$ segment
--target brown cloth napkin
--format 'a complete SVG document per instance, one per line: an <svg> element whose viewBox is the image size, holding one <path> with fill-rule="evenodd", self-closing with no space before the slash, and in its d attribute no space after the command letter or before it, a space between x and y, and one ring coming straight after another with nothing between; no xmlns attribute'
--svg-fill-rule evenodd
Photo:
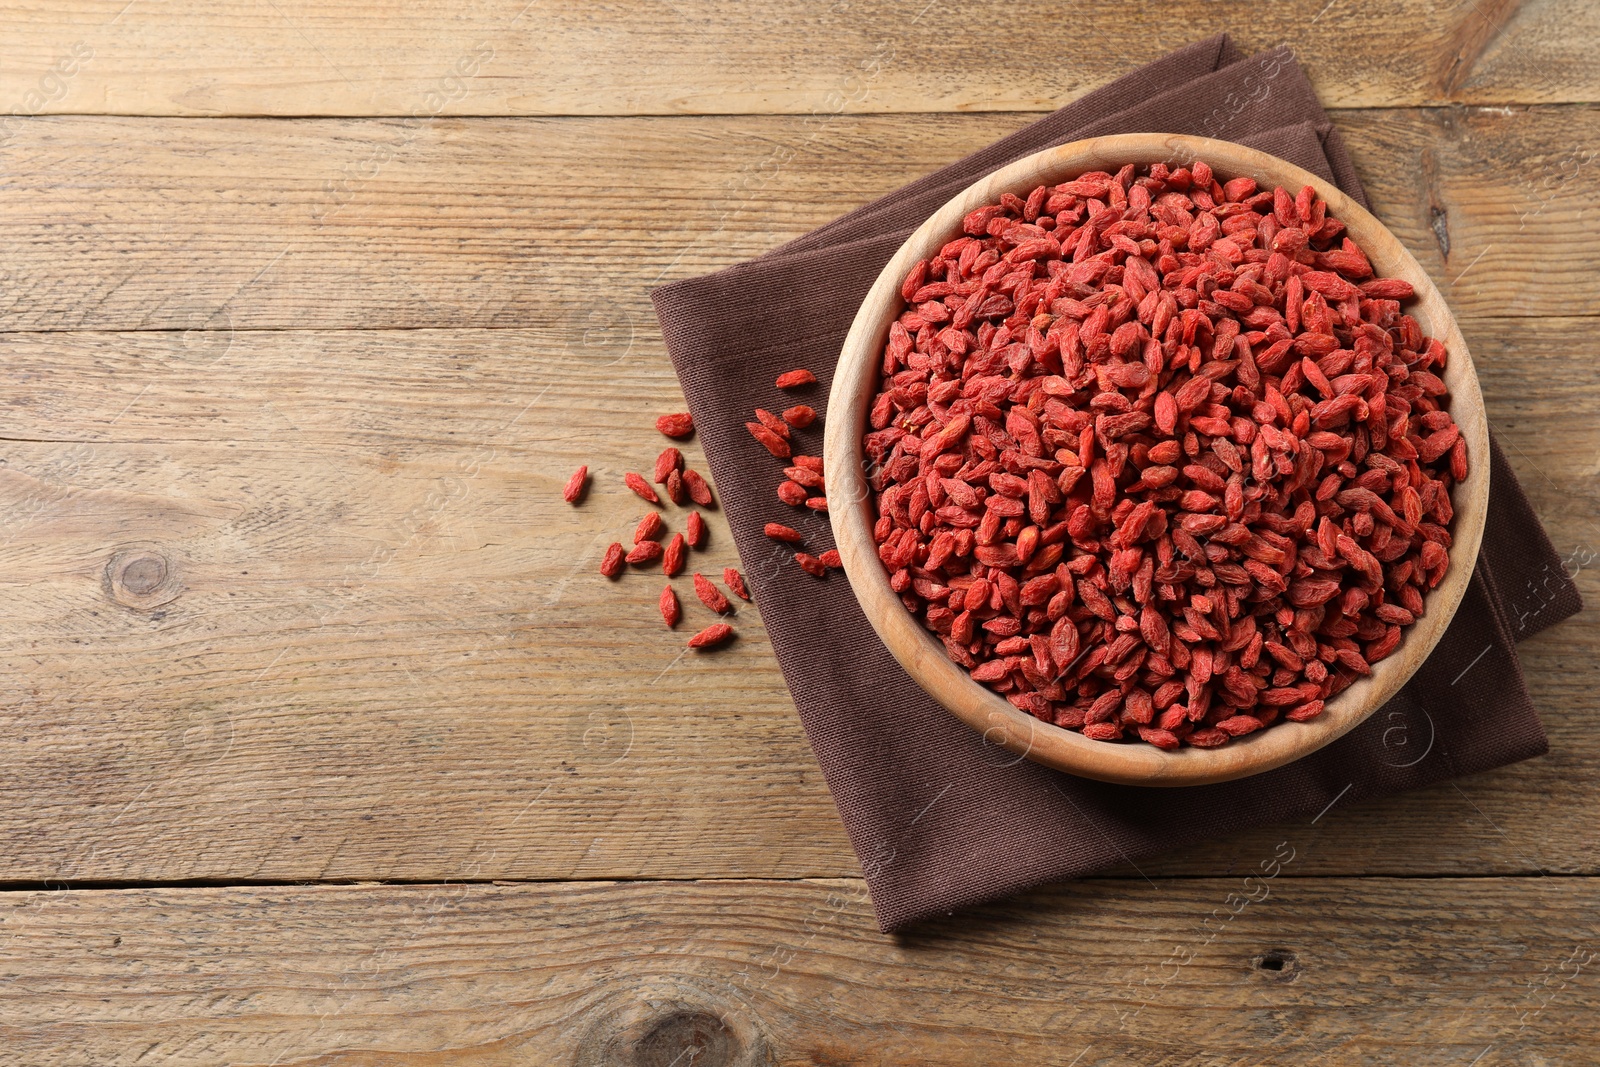
<svg viewBox="0 0 1600 1067"><path fill-rule="evenodd" d="M993 746L934 702L904 673L871 629L841 573L814 580L762 535L767 520L799 525L814 553L832 545L825 517L786 507L774 495L782 470L743 428L753 409L795 403L772 385L778 372L805 366L820 379L805 401L821 409L844 336L877 273L911 231L943 202L984 173L1047 146L1098 134L1144 131L1198 134L1240 142L1292 161L1366 201L1348 155L1287 48L1245 58L1221 35L1174 52L992 145L751 262L666 286L653 293L657 314L777 657L867 880L881 930L894 931L931 916L1252 826L1317 814L1337 801L1381 796L1543 754L1548 745L1523 683L1514 642L1579 610L1578 595L1497 445L1492 456L1490 515L1472 584L1444 638L1414 678L1389 705L1342 739L1286 767L1239 781L1184 790L1114 786L1055 772ZM820 424L796 434L800 451L821 452Z"/></svg>

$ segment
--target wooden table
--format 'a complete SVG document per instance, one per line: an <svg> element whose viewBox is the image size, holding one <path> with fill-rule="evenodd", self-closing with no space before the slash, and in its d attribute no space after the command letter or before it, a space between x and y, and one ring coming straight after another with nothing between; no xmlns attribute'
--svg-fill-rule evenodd
<svg viewBox="0 0 1600 1067"><path fill-rule="evenodd" d="M20 1064L642 1064L1587 1063L1595 1054L1600 986L1600 672L1594 609L1522 645L1526 679L1551 735L1549 757L1378 803L1352 804L945 920L898 939L877 934L853 858L755 615L725 655L688 659L655 617L656 582L599 580L597 557L639 514L615 482L659 447L650 419L682 403L646 295L652 286L754 256L1178 45L1225 28L1249 49L1292 43L1346 138L1377 209L1445 289L1478 360L1494 428L1591 605L1600 600L1600 376L1594 340L1600 303L1600 11L1581 0L1109 4L884 2L565 5L541 0L314 5L297 0L18 0L0 45L0 341L0 539L8 619L0 793L0 1062ZM601 477L582 510L563 505L559 488L579 462ZM711 564L734 562L726 527L713 517ZM1245 882L1264 859L1291 851L1277 879Z"/></svg>

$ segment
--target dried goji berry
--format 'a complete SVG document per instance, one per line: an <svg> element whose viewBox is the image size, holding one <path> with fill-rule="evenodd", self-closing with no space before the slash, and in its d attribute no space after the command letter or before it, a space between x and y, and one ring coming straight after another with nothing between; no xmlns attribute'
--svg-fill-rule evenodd
<svg viewBox="0 0 1600 1067"><path fill-rule="evenodd" d="M805 486L793 481L785 481L780 483L777 489L777 495L782 502L794 506L804 505L810 496Z"/></svg>
<svg viewBox="0 0 1600 1067"><path fill-rule="evenodd" d="M663 557L663 547L658 541L646 540L637 543L632 550L627 553L626 562L633 564L643 564L653 562Z"/></svg>
<svg viewBox="0 0 1600 1067"><path fill-rule="evenodd" d="M656 419L656 427L663 435L673 438L684 438L693 433L693 423L691 415L685 412L661 415Z"/></svg>
<svg viewBox="0 0 1600 1067"><path fill-rule="evenodd" d="M668 473L664 483L664 489L669 499L676 505L682 505L688 498L684 481L679 471L673 470Z"/></svg>
<svg viewBox="0 0 1600 1067"><path fill-rule="evenodd" d="M588 478L588 467L585 465L578 468L565 485L563 492L563 497L568 504L575 504L580 500L587 486Z"/></svg>
<svg viewBox="0 0 1600 1067"><path fill-rule="evenodd" d="M785 469L785 474L788 479L808 488L822 488L825 483L824 476L806 467L792 466Z"/></svg>
<svg viewBox="0 0 1600 1067"><path fill-rule="evenodd" d="M663 570L667 577L674 577L681 572L685 562L686 550L686 543L683 534L675 533L663 550Z"/></svg>
<svg viewBox="0 0 1600 1067"><path fill-rule="evenodd" d="M775 383L778 389L791 389L813 384L818 380L811 371L803 369L795 369L779 375Z"/></svg>
<svg viewBox="0 0 1600 1067"><path fill-rule="evenodd" d="M732 606L725 596L706 578L698 572L693 575L693 584L698 597L707 608L718 614L729 614L732 610Z"/></svg>
<svg viewBox="0 0 1600 1067"><path fill-rule="evenodd" d="M732 626L725 623L717 623L703 629L690 638L687 646L692 649L705 649L717 646L728 640L734 633Z"/></svg>
<svg viewBox="0 0 1600 1067"><path fill-rule="evenodd" d="M624 480L627 487L644 500L652 504L660 504L660 498L648 482L640 475L634 472L627 472L624 476Z"/></svg>
<svg viewBox="0 0 1600 1067"><path fill-rule="evenodd" d="M669 446L661 452L656 461L654 471L654 482L659 483L665 483L670 473L683 470L683 458L679 449Z"/></svg>
<svg viewBox="0 0 1600 1067"><path fill-rule="evenodd" d="M746 427L753 437L776 458L787 459L792 455L789 441L782 437L766 426L759 422L746 422Z"/></svg>
<svg viewBox="0 0 1600 1067"><path fill-rule="evenodd" d="M769 430L785 440L789 440L791 431L787 422L779 416L765 409L757 407L754 412L759 422Z"/></svg>
<svg viewBox="0 0 1600 1067"><path fill-rule="evenodd" d="M633 540L635 544L648 540L657 540L664 528L664 523L659 513L652 511L647 513L639 522L634 533Z"/></svg>
<svg viewBox="0 0 1600 1067"><path fill-rule="evenodd" d="M684 486L693 502L703 507L715 507L715 500L710 486L699 473L691 469L685 469L682 476Z"/></svg>

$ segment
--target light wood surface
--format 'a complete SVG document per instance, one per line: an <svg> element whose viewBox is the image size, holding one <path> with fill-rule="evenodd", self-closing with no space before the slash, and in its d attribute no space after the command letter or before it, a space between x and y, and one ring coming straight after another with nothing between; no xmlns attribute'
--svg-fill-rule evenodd
<svg viewBox="0 0 1600 1067"><path fill-rule="evenodd" d="M1083 6L1068 16L1048 0L1024 0L1003 10L945 0L784 0L755 5L726 0L680 5L618 0L596 7L543 0L364 0L331 6L303 0L23 0L6 5L8 33L0 52L0 97L39 113L339 115L790 114L1045 111L1180 46L1226 29L1247 53L1288 43L1299 54L1319 95L1329 106L1386 108L1398 105L1588 102L1600 99L1600 73L1588 48L1600 31L1600 13L1582 0L1398 0L1306 0L1254 5L1187 0L1164 4L1160 17L1127 2ZM76 47L93 53L58 83L48 76Z"/></svg>
<svg viewBox="0 0 1600 1067"><path fill-rule="evenodd" d="M1586 1064L1598 1039L1594 891L1588 879L1327 879L1292 876L1316 828L1288 826L1260 857L1280 875L1180 881L1096 880L1031 894L891 940L875 934L859 881L203 888L7 894L0 944L0 1034L8 1060L66 1066L141 1062L380 1065L884 1065L1235 1063L1478 1065Z"/></svg>
<svg viewBox="0 0 1600 1067"><path fill-rule="evenodd" d="M1450 310L1420 264L1375 217L1335 186L1292 164L1230 142L1165 134L1123 134L1073 142L1027 156L978 180L933 213L893 255L864 299L844 344L829 396L825 460L831 524L852 589L879 637L909 675L937 701L989 741L1046 766L1096 780L1132 785L1175 787L1230 781L1279 767L1325 746L1364 722L1410 679L1442 637L1473 576L1487 512L1489 493L1488 434L1481 391L1469 352ZM1142 743L1108 744L1036 719L969 677L890 587L871 528L877 514L863 473L868 469L862 446L869 410L882 385L879 371L891 324L907 307L899 289L908 272L961 233L962 220L976 209L1093 171L1115 172L1127 165L1182 164L1198 160L1212 166L1221 181L1248 176L1264 189L1312 187L1371 260L1374 276L1409 281L1417 294L1407 309L1450 354L1442 376L1451 393L1451 411L1476 462L1451 494L1455 510L1449 570L1428 596L1428 613L1406 629L1401 648L1328 702L1325 712L1308 723L1285 723L1214 750L1184 746L1170 753Z"/></svg>
<svg viewBox="0 0 1600 1067"><path fill-rule="evenodd" d="M1441 287L1476 358L1491 425L1591 605L1600 597L1600 372L1591 356L1600 285L1591 206L1600 191L1596 8L1576 1L1232 4L983 7L853 4L567 5L303 5L277 0L12 3L0 56L0 548L7 612L0 768L0 1063L628 1062L713 1065L714 1016L777 1063L983 1062L1018 1047L1039 1062L1116 1062L1472 1062L1584 1063L1593 1040L1590 972L1572 970L1595 939L1592 876L1600 872L1600 685L1594 608L1521 646L1523 669L1552 741L1549 757L1380 802L1337 804L1302 838L1291 870L1217 941L1124 1030L1125 990L1155 972L1289 834L1271 827L1194 847L893 941L874 934L859 884L792 881L859 874L753 608L741 607L741 640L713 660L689 659L654 615L658 579L593 575L599 549L630 531L641 510L616 482L660 448L650 418L682 403L647 300L650 287L751 257L1033 120L1139 62L1224 27L1250 49L1292 43L1350 147L1377 211ZM1274 947L1314 964L1278 985L1251 962ZM597 474L583 508L563 505L559 487L580 462ZM724 520L713 511L709 566L733 562ZM495 53L451 87L451 67L485 41ZM737 976L776 964L782 981L741 993ZM51 81L80 41L93 55ZM285 885L378 879L429 885Z"/></svg>
<svg viewBox="0 0 1600 1067"><path fill-rule="evenodd" d="M1033 115L840 116L822 124L791 116L590 119L453 119L409 125L389 120L146 119L87 116L20 120L0 153L6 169L0 209L0 330L208 330L486 327L547 328L560 346L623 346L631 369L667 373L648 289L748 259L1032 121ZM1417 257L1461 318L1585 314L1600 305L1600 275L1590 267L1589 219L1600 185L1600 108L1398 109L1335 113L1378 215ZM603 313L593 302L597 290L609 294Z"/></svg>

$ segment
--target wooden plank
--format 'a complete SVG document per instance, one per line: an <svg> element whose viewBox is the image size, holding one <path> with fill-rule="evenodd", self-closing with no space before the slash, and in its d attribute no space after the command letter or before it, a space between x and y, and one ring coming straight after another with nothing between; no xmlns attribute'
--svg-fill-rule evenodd
<svg viewBox="0 0 1600 1067"><path fill-rule="evenodd" d="M6 893L0 903L5 939L0 945L0 1033L11 1058L27 1063L526 1064L923 1064L1024 1063L1077 1064L1240 1062L1464 1064L1584 1063L1599 1038L1593 879L1348 880L1292 877L1306 832L1297 829L1256 859L1248 879L1098 882L1031 894L892 938L876 934L859 883L847 881L299 887Z"/></svg>
<svg viewBox="0 0 1600 1067"><path fill-rule="evenodd" d="M752 257L1021 125L1018 115L840 117L822 125L797 118L444 120L422 124L380 120L313 121L44 118L22 121L5 149L8 175L0 187L0 239L8 250L0 280L0 330L536 327L559 321L571 332L631 334L644 350L658 351L648 289ZM1600 109L1350 112L1339 116L1381 216L1419 257L1461 315L1581 314L1600 302L1600 254L1588 238L1587 210L1600 188Z"/></svg>
<svg viewBox="0 0 1600 1067"><path fill-rule="evenodd" d="M606 583L594 571L605 544L629 535L644 506L618 483L623 470L647 470L660 445L652 416L682 403L660 350L608 328L558 320L533 330L283 331L5 334L0 341L0 401L6 441L0 473L0 583L9 605L0 681L11 696L11 729L0 734L0 880L584 878L849 875L857 870L770 653L756 607L740 605L738 643L712 656L680 657L686 630L711 619L678 579L689 619L675 635L656 616L660 572ZM1327 815L1328 847L1303 861L1319 873L1600 870L1600 769L1592 744L1600 704L1593 609L1525 646L1525 668L1552 735L1553 756L1465 782ZM1586 355L1592 319L1469 320L1492 419L1563 554L1600 547L1594 457L1600 454L1600 372ZM1268 829L1140 867L1186 873L1229 872L1277 831ZM691 566L712 573L736 560L720 512L711 513L712 545ZM567 507L558 490L579 463L589 463L596 482L582 508ZM1600 602L1592 565L1578 577L1591 606Z"/></svg>
<svg viewBox="0 0 1600 1067"><path fill-rule="evenodd" d="M8 643L0 673L29 727L0 735L0 761L36 786L12 793L3 877L362 877L407 867L427 878L540 870L548 877L646 874L674 855L728 874L745 865L839 869L849 852L776 673L754 608L740 606L740 642L712 657L683 657L687 627L711 621L680 578L687 624L668 634L655 611L661 572L611 585L594 572L605 543L630 534L644 506L619 484L623 469L648 470L660 443L652 413L682 403L664 366L632 371L619 391L614 353L553 331L238 333L227 350L195 352L162 333L87 336L12 336L9 393L35 414L7 427L7 455L0 477L8 591L29 601L11 620L41 640ZM694 566L714 573L736 560L719 512L711 512L711 544ZM589 463L596 482L581 510L560 501L559 485L578 463ZM794 852L781 844L796 817L812 830ZM35 372L51 379L41 390L23 384ZM591 358L559 355L561 339Z"/></svg>
<svg viewBox="0 0 1600 1067"><path fill-rule="evenodd" d="M1545 103L1600 100L1593 48L1600 39L1600 16L1580 0L1525 4L1512 0L1404 0L1398 3L1304 0L1268 5L1218 5L1192 0L1164 5L1159 21L1128 3L1093 4L1064 19L1060 8L1039 0L1010 4L1002 18L984 7L933 0L874 0L818 6L796 0L750 5L724 0L679 9L631 0L595 9L525 0L417 3L369 0L332 9L303 0L179 0L157 4L123 0L20 0L7 5L8 37L0 51L0 98L19 113L103 113L153 115L451 115L1047 111L1176 47L1224 29L1248 52L1284 44L1294 47L1323 100L1336 107L1381 107L1446 103Z"/></svg>

